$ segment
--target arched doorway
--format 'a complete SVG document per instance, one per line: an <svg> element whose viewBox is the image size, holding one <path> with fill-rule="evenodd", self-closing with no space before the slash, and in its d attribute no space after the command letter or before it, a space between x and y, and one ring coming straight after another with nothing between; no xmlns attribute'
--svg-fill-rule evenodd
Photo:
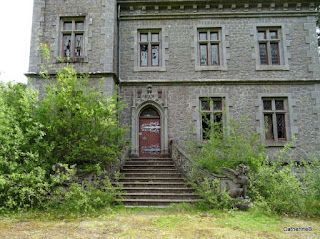
<svg viewBox="0 0 320 239"><path fill-rule="evenodd" d="M139 118L139 157L143 157L147 158L154 157L160 157L161 151L161 131L160 116L157 110L152 107L147 107L142 110L140 115Z"/></svg>

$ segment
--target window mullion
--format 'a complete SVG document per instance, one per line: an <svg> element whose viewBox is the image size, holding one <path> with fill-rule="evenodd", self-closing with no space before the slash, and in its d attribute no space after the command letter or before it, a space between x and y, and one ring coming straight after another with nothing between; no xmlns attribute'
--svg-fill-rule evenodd
<svg viewBox="0 0 320 239"><path fill-rule="evenodd" d="M267 43L267 47L268 61L268 65L272 65L272 60L271 49L271 45L269 40Z"/></svg>
<svg viewBox="0 0 320 239"><path fill-rule="evenodd" d="M276 114L276 110L275 101L274 99L271 101L272 105L272 112L273 110L272 117L273 131L274 137L274 139L277 143L278 139L277 125Z"/></svg>

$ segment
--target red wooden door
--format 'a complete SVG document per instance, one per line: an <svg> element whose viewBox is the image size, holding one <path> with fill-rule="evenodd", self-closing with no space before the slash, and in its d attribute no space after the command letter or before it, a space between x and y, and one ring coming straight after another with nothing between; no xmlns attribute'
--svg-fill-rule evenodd
<svg viewBox="0 0 320 239"><path fill-rule="evenodd" d="M160 139L161 133L160 118L158 117L140 117L139 122L139 156L142 157L159 157L160 155L161 150Z"/></svg>

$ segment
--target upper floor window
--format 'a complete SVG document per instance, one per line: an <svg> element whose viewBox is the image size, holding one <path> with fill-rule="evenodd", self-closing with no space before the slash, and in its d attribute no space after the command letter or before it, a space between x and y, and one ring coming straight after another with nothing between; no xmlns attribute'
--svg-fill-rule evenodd
<svg viewBox="0 0 320 239"><path fill-rule="evenodd" d="M216 29L214 30L199 30L198 32L198 36L199 58L199 62L200 66L219 66L221 59L220 61L221 43L220 45L221 37L220 30Z"/></svg>
<svg viewBox="0 0 320 239"><path fill-rule="evenodd" d="M258 29L258 38L259 50L260 64L263 65L279 65L281 64L280 59L280 40L279 31L278 29L274 29L270 28L272 29Z"/></svg>
<svg viewBox="0 0 320 239"><path fill-rule="evenodd" d="M61 55L62 57L71 58L80 58L84 57L84 36L85 28L84 19L82 18L80 19L63 19L62 22L62 30L61 28L62 42Z"/></svg>
<svg viewBox="0 0 320 239"><path fill-rule="evenodd" d="M142 67L159 67L160 65L161 59L160 61L161 56L160 52L161 42L160 31L158 30L150 30L148 31L140 31L138 35L139 47L139 66Z"/></svg>
<svg viewBox="0 0 320 239"><path fill-rule="evenodd" d="M288 60L290 56L287 48L290 43L286 39L289 31L286 28L286 24L271 24L256 24L253 35L255 40L255 50L256 66L256 70L288 70L290 69Z"/></svg>
<svg viewBox="0 0 320 239"><path fill-rule="evenodd" d="M223 128L223 98L202 98L200 99L201 119L201 134L202 139L209 139L210 135L214 131L222 132Z"/></svg>
<svg viewBox="0 0 320 239"><path fill-rule="evenodd" d="M264 120L265 138L268 141L276 141L274 142L282 141L286 141L287 139L286 124L288 111L287 108L287 99L283 98L263 98L263 116Z"/></svg>

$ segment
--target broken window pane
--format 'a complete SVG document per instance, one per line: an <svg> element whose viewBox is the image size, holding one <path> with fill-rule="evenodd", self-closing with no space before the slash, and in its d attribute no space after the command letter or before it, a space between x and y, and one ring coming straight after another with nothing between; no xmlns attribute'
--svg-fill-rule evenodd
<svg viewBox="0 0 320 239"><path fill-rule="evenodd" d="M77 34L75 37L75 55L76 57L80 57L82 56L83 48L83 34Z"/></svg>
<svg viewBox="0 0 320 239"><path fill-rule="evenodd" d="M152 66L158 66L159 64L159 46L157 45L153 45L152 48Z"/></svg>
<svg viewBox="0 0 320 239"><path fill-rule="evenodd" d="M210 132L211 118L211 114L209 113L205 113L207 114L202 114L202 138L205 139L209 139Z"/></svg>
<svg viewBox="0 0 320 239"><path fill-rule="evenodd" d="M217 44L212 44L211 47L211 64L214 65L219 65L219 45Z"/></svg>
<svg viewBox="0 0 320 239"><path fill-rule="evenodd" d="M260 43L259 45L260 59L260 63L263 64L268 64L267 46L268 45L264 43Z"/></svg>
<svg viewBox="0 0 320 239"><path fill-rule="evenodd" d="M199 32L199 40L207 40L207 32Z"/></svg>
<svg viewBox="0 0 320 239"><path fill-rule="evenodd" d="M264 117L265 128L266 134L266 139L269 140L274 140L273 128L272 115L273 114L265 114Z"/></svg>
<svg viewBox="0 0 320 239"><path fill-rule="evenodd" d="M206 65L208 64L207 59L207 44L203 45L200 45L200 64L202 65Z"/></svg>
<svg viewBox="0 0 320 239"><path fill-rule="evenodd" d="M270 44L271 50L272 63L273 65L277 64L275 65L279 64L279 50L278 43L272 43Z"/></svg>
<svg viewBox="0 0 320 239"><path fill-rule="evenodd" d="M141 45L141 50L140 61L140 65L143 66L147 66L148 64L148 45Z"/></svg>
<svg viewBox="0 0 320 239"><path fill-rule="evenodd" d="M140 36L140 41L143 42L147 42L148 40L148 33L141 33Z"/></svg>
<svg viewBox="0 0 320 239"><path fill-rule="evenodd" d="M276 115L277 125L277 129L278 139L282 139L282 140L286 138L285 133L285 115L283 114L278 114Z"/></svg>
<svg viewBox="0 0 320 239"><path fill-rule="evenodd" d="M71 35L63 35L63 53L64 55L62 56L66 57L70 57L71 55Z"/></svg>

